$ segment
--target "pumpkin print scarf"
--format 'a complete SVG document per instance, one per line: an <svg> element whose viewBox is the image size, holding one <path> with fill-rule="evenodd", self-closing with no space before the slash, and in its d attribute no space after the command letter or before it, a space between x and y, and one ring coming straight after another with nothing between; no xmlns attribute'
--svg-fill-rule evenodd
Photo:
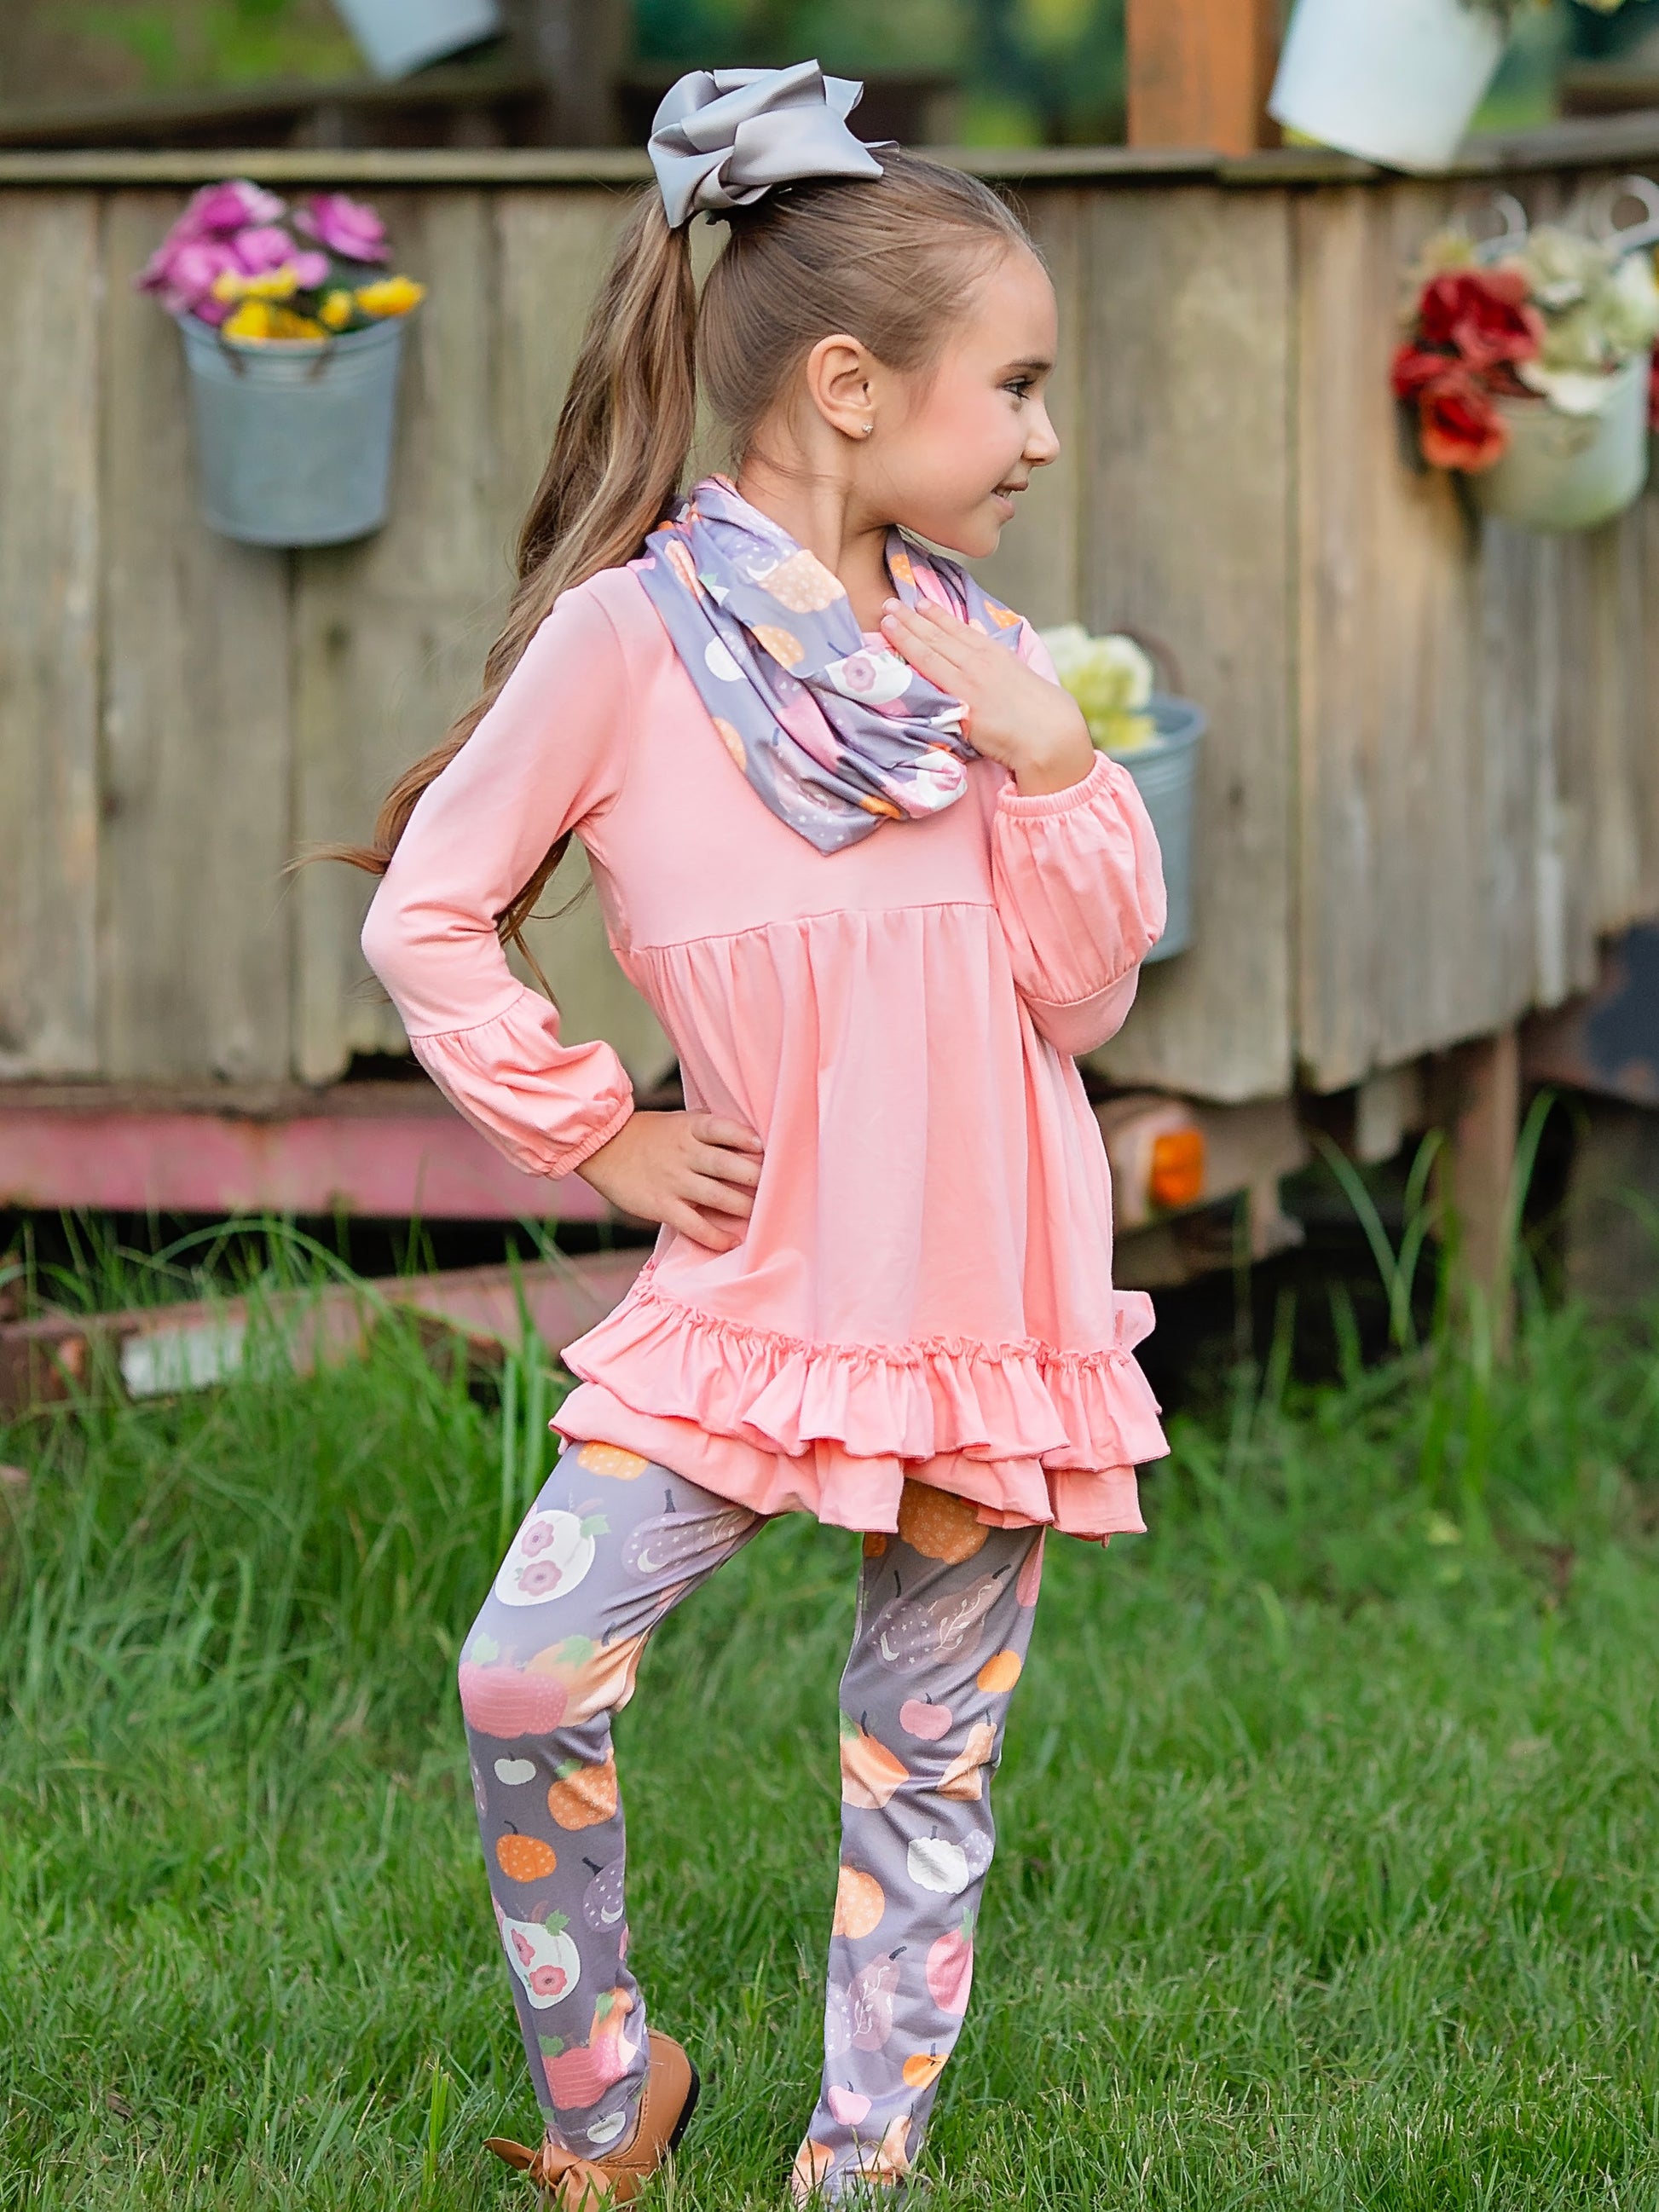
<svg viewBox="0 0 1659 2212"><path fill-rule="evenodd" d="M778 526L744 500L726 477L707 478L648 538L636 571L732 760L774 814L826 854L868 836L885 820L916 820L938 813L963 795L972 749L963 732L964 709L888 647L866 643L840 580ZM931 554L893 528L887 538L886 562L895 596L911 606L922 602L918 577L935 580L945 604L972 627L1014 647L1021 618L987 594L958 565Z"/></svg>

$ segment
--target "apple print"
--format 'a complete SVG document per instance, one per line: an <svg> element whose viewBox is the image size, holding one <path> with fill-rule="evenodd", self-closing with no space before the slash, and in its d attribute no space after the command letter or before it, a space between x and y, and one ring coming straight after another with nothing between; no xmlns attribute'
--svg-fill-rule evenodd
<svg viewBox="0 0 1659 2212"><path fill-rule="evenodd" d="M978 1577L961 1589L928 1603L905 1599L898 1574L894 1575L895 1594L874 1620L873 1632L879 1653L885 1664L909 1671L934 1657L970 1655L981 1638L984 1619L1000 1593L1004 1571Z"/></svg>
<svg viewBox="0 0 1659 2212"><path fill-rule="evenodd" d="M624 1911L624 1861L620 1856L608 1866L602 1868L593 1860L584 1857L583 1863L591 1869L593 1878L584 1891L582 1914L585 1923L597 1932L613 1926L623 1918Z"/></svg>
<svg viewBox="0 0 1659 2212"><path fill-rule="evenodd" d="M534 1780L538 1771L533 1759L500 1758L494 1762L494 1771L498 1780L507 1786L520 1786Z"/></svg>
<svg viewBox="0 0 1659 2212"><path fill-rule="evenodd" d="M940 1936L929 1949L926 1966L926 1980L930 1995L942 2013L957 2017L965 2014L973 1975L973 1915L965 1911L959 1929Z"/></svg>
<svg viewBox="0 0 1659 2212"><path fill-rule="evenodd" d="M863 1968L845 1987L831 1983L826 1993L825 2049L830 2058L840 2057L851 2048L869 2052L882 2050L893 2033L893 2006L900 1979L897 1960L904 1947L901 1946Z"/></svg>
<svg viewBox="0 0 1659 2212"><path fill-rule="evenodd" d="M884 2184L902 2180L910 2172L911 2166L908 2151L908 2143L910 2122L908 2116L901 2114L890 2123L875 2158L864 2169L868 2178Z"/></svg>
<svg viewBox="0 0 1659 2212"><path fill-rule="evenodd" d="M612 2142L623 2133L629 2118L628 2108L624 2106L613 2112L606 2114L591 2123L584 2132L590 2145L602 2148Z"/></svg>
<svg viewBox="0 0 1659 2212"><path fill-rule="evenodd" d="M584 1516L560 1509L533 1511L520 1528L496 1577L493 1593L501 1602L517 1607L540 1604L568 1595L580 1583L593 1563L595 1537L608 1532L604 1515L592 1514Z"/></svg>
<svg viewBox="0 0 1659 2212"><path fill-rule="evenodd" d="M833 2117L843 2126L858 2127L866 2118L871 2109L871 2099L867 2096L835 2084L828 2089L827 2101Z"/></svg>
<svg viewBox="0 0 1659 2212"><path fill-rule="evenodd" d="M627 2035L627 2016L633 2008L633 1999L620 1988L599 1995L586 2044L568 2047L556 2038L538 2038L549 2089L560 2112L588 2110L625 2075L642 2045Z"/></svg>
<svg viewBox="0 0 1659 2212"><path fill-rule="evenodd" d="M477 1733L499 1739L512 1739L550 1734L564 1717L568 1694L565 1684L548 1675L536 1675L507 1663L479 1664L468 1660L458 1670L462 1711L469 1727Z"/></svg>
<svg viewBox="0 0 1659 2212"><path fill-rule="evenodd" d="M951 1708L934 1703L930 1696L921 1699L908 1698L900 1706L899 1723L908 1734L922 1741L937 1741L948 1733L952 1724L953 1717Z"/></svg>
<svg viewBox="0 0 1659 2212"><path fill-rule="evenodd" d="M553 1914L544 1922L510 1919L496 1905L496 1916L508 1960L528 1996L532 2006L541 2010L568 1997L580 1981L580 1960L574 1942L565 1931L567 1923L562 1915Z"/></svg>
<svg viewBox="0 0 1659 2212"><path fill-rule="evenodd" d="M934 1833L925 1838L912 1839L907 1851L907 1871L909 1878L920 1889L954 1895L967 1887L969 1875L966 1855L959 1845Z"/></svg>
<svg viewBox="0 0 1659 2212"><path fill-rule="evenodd" d="M915 2054L905 2062L902 2070L902 2079L907 2087L915 2089L925 2089L937 2080L947 2060L949 2054L939 2055L935 2045L926 2054Z"/></svg>
<svg viewBox="0 0 1659 2212"><path fill-rule="evenodd" d="M1002 1694L1011 1691L1016 1685L1023 1670L1023 1662L1018 1653L1006 1647L995 1654L981 1666L976 1677L976 1686L988 1694Z"/></svg>
<svg viewBox="0 0 1659 2212"><path fill-rule="evenodd" d="M664 1513L642 1521L631 1531L623 1551L623 1564L631 1573L651 1578L678 1567L703 1563L735 1545L753 1524L753 1516L743 1508L734 1508L713 1515L678 1510L672 1489L665 1490L666 1509Z"/></svg>

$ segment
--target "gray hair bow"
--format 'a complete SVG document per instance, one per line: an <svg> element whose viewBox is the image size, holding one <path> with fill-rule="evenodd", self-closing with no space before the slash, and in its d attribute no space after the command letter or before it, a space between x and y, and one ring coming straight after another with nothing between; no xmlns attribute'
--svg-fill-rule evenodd
<svg viewBox="0 0 1659 2212"><path fill-rule="evenodd" d="M671 228L680 228L695 213L718 213L754 202L779 184L827 176L871 178L882 174L881 166L843 120L862 95L862 82L824 76L816 60L779 69L738 69L690 72L670 88L656 112L648 149Z"/></svg>

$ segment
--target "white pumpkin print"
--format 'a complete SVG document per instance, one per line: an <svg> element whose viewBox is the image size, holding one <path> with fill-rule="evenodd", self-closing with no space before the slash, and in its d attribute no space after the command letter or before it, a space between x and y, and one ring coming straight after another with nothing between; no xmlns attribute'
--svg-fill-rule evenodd
<svg viewBox="0 0 1659 2212"><path fill-rule="evenodd" d="M513 1920L503 1914L497 1906L496 1915L508 1961L525 1989L532 2007L544 2010L562 2001L573 1992L580 1979L580 1960L574 1943L566 1931L563 1916L552 1914L546 1923Z"/></svg>
<svg viewBox="0 0 1659 2212"><path fill-rule="evenodd" d="M595 1536L607 1532L606 1520L599 1514L583 1517L559 1508L533 1512L520 1527L495 1578L495 1595L503 1603L515 1607L543 1604L565 1595L578 1586L593 1565Z"/></svg>
<svg viewBox="0 0 1659 2212"><path fill-rule="evenodd" d="M933 1836L911 1840L907 1851L907 1871L910 1881L921 1889L953 1895L962 1893L970 1879L966 1855L961 1846L948 1839Z"/></svg>

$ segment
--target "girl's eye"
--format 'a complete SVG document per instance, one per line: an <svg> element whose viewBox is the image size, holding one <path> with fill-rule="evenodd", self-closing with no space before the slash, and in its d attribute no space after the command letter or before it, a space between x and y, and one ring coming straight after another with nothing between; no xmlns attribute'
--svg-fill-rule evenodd
<svg viewBox="0 0 1659 2212"><path fill-rule="evenodd" d="M1034 387L1034 380L1028 377L1020 377L1010 380L1004 388L1022 398L1029 396Z"/></svg>

